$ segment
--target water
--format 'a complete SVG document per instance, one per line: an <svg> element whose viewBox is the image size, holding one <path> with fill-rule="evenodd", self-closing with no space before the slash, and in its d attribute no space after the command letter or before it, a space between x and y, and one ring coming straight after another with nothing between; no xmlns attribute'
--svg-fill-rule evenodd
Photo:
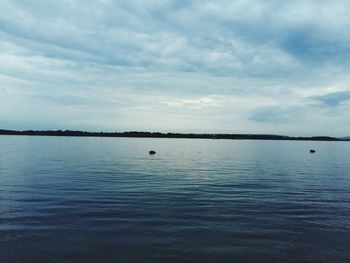
<svg viewBox="0 0 350 263"><path fill-rule="evenodd" d="M169 139L29 137L0 136L0 262L350 262L350 143L343 142L252 141ZM317 149L317 154L309 154L309 148ZM156 156L149 156L148 151L157 150Z"/></svg>

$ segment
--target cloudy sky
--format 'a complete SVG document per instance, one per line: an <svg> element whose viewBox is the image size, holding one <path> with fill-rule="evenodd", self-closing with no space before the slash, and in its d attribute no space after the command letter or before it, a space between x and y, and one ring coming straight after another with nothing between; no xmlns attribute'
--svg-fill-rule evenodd
<svg viewBox="0 0 350 263"><path fill-rule="evenodd" d="M298 1L262 0L231 1L219 0L206 1L102 0L0 0L0 128L11 129L66 129L120 131L134 130L171 132L270 133L292 135L320 135L343 136L350 135L350 0L302 0Z"/></svg>

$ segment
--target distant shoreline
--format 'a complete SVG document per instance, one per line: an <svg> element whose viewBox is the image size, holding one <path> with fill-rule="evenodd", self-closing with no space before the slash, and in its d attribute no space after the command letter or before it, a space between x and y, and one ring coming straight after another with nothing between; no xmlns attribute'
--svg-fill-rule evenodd
<svg viewBox="0 0 350 263"><path fill-rule="evenodd" d="M205 134L183 133L171 133L149 132L140 132L136 131L122 132L92 132L82 131L60 130L45 130L41 131L29 130L20 131L0 129L0 135L33 136L53 136L76 137L118 137L141 138L178 138L201 139L219 139L242 140L281 140L304 141L350 141L349 139L335 138L337 137L321 136L299 137L268 134Z"/></svg>

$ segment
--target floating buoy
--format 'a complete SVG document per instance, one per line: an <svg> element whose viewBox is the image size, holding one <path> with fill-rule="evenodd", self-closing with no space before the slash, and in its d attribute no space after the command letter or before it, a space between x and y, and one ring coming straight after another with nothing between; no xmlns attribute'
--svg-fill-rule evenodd
<svg viewBox="0 0 350 263"><path fill-rule="evenodd" d="M150 155L155 155L156 153L156 152L152 150L150 151L149 152Z"/></svg>
<svg viewBox="0 0 350 263"><path fill-rule="evenodd" d="M310 153L315 153L316 151L314 149L310 149Z"/></svg>

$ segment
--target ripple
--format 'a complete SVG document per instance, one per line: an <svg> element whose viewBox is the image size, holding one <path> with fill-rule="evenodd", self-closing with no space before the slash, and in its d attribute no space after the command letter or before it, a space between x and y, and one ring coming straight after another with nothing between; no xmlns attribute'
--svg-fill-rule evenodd
<svg viewBox="0 0 350 263"><path fill-rule="evenodd" d="M349 249L350 215L350 145L336 142L314 144L321 153L311 157L302 153L308 148L308 142L285 142L189 140L168 140L108 138L33 138L13 138L4 144L4 138L0 138L0 145L3 149L0 158L0 252L2 262L47 262L54 258L58 262L228 262L233 259L243 262L298 262L302 261L319 262L346 262L350 257ZM157 149L157 156L150 158L147 151L151 148ZM328 148L338 154L337 158L327 158ZM24 139L32 142L25 148L21 147ZM279 152L283 151L284 155L276 154L275 150Z"/></svg>

